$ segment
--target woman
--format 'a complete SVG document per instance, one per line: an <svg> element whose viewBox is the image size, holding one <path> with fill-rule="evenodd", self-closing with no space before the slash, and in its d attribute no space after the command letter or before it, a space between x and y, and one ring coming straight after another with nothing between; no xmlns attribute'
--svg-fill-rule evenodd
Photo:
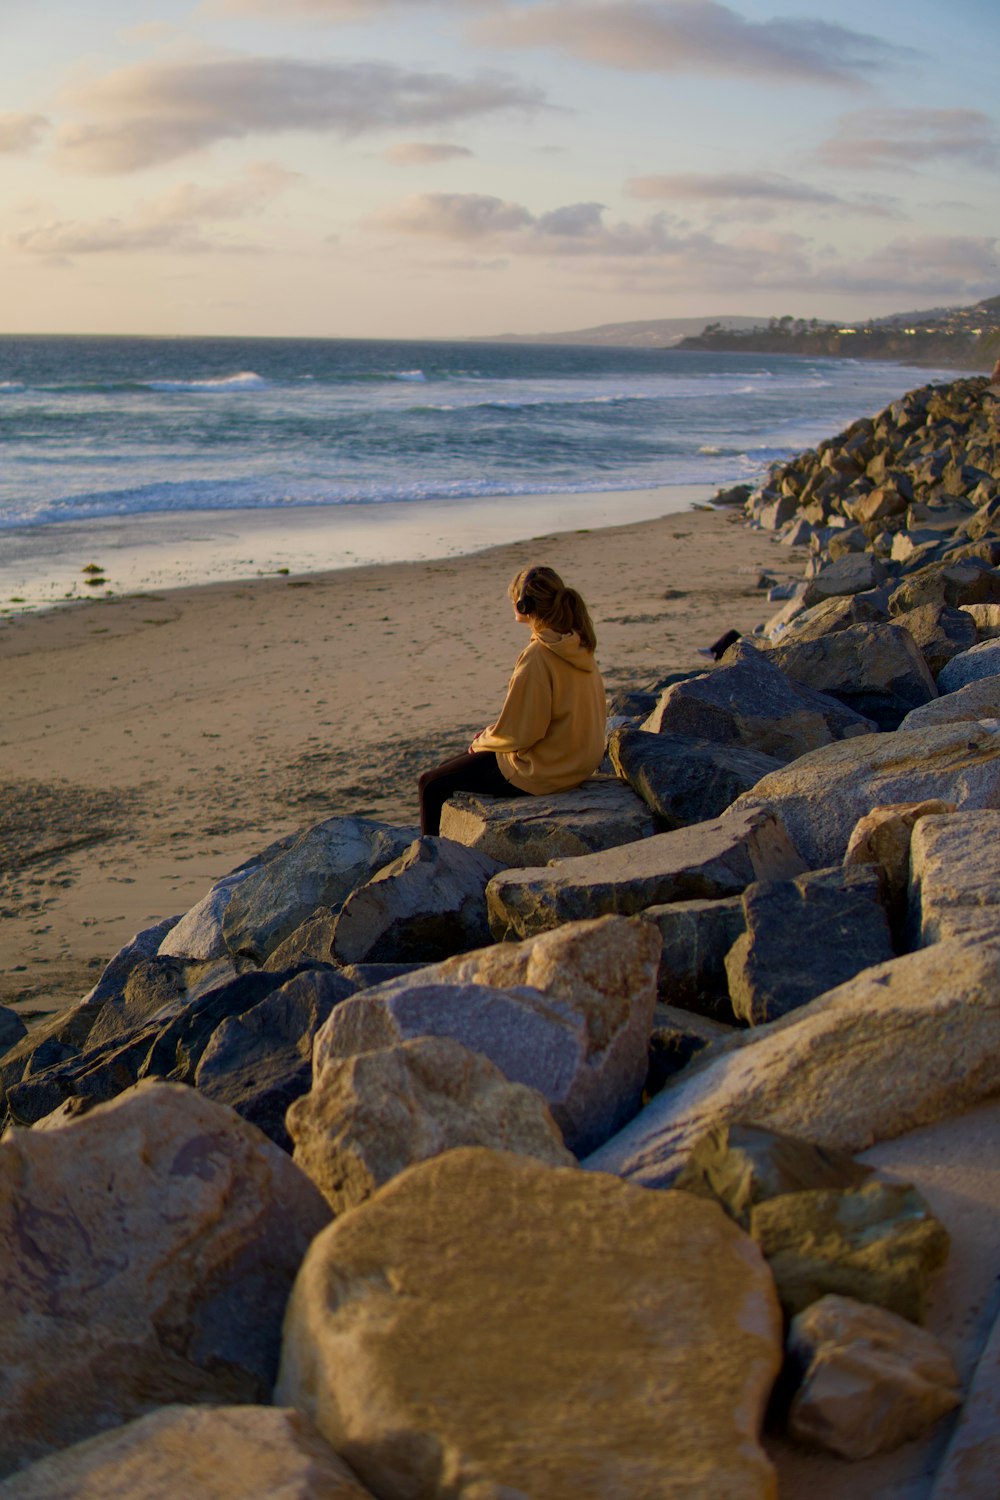
<svg viewBox="0 0 1000 1500"><path fill-rule="evenodd" d="M438 835L442 805L454 792L462 790L502 797L548 793L573 788L588 778L601 762L605 750L606 704L602 680L595 659L596 635L586 606L577 591L567 588L551 567L533 566L519 573L508 587L516 622L530 626L531 639L517 660L500 715L492 725L477 734L468 752L448 761L419 777L421 833Z"/></svg>

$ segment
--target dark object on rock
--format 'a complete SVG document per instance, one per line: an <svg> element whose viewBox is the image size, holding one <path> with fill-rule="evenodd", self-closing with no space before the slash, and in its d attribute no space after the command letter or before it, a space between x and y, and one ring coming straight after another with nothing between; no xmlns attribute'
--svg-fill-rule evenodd
<svg viewBox="0 0 1000 1500"><path fill-rule="evenodd" d="M654 734L641 729L625 727L614 730L609 741L609 756L617 774L629 783L668 829L716 818L742 793L754 786L763 776L780 767L783 761L739 744L720 744L703 739L665 733Z"/></svg>
<svg viewBox="0 0 1000 1500"><path fill-rule="evenodd" d="M753 1026L772 1021L857 975L861 970L894 957L888 921L879 900L880 882L877 870L869 865L807 872L791 880L756 883L743 892L742 900L746 930L736 941L726 959L731 998L735 1014Z"/></svg>
<svg viewBox="0 0 1000 1500"><path fill-rule="evenodd" d="M699 654L710 657L716 661L720 660L730 646L734 645L741 637L741 632L730 628L709 647L699 648Z"/></svg>

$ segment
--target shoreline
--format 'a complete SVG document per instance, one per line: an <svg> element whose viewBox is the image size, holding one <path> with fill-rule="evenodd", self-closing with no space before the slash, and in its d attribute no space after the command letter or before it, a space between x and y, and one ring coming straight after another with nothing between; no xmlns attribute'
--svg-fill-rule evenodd
<svg viewBox="0 0 1000 1500"><path fill-rule="evenodd" d="M79 1000L108 960L137 930L189 909L216 879L292 830L346 813L407 825L416 823L415 779L421 770L465 748L471 735L495 716L522 641L504 593L509 577L532 561L546 560L582 591L594 615L607 693L706 665L698 651L730 627L749 632L772 611L758 577L796 578L804 557L745 525L741 513L704 508L600 529L546 532L450 558L353 566L341 570L181 587L20 614L0 628L6 714L0 736L0 907L5 913L0 999L30 1020Z"/></svg>
<svg viewBox="0 0 1000 1500"><path fill-rule="evenodd" d="M522 540L533 534L609 527L654 519L707 503L718 488L704 483L653 488L461 498L437 500L168 513L62 522L0 531L0 620L37 610L137 593L252 580L264 576L306 575L372 565L440 560ZM98 566L102 582L87 584L87 566Z"/></svg>

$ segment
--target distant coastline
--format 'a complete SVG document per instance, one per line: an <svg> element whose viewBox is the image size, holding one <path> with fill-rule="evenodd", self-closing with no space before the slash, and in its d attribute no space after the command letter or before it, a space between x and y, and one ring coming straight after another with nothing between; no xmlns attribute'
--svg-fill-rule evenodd
<svg viewBox="0 0 1000 1500"><path fill-rule="evenodd" d="M981 337L971 342L967 334L940 331L907 333L897 328L868 328L846 331L835 329L808 330L797 332L758 328L747 331L726 329L685 337L675 347L678 352L753 353L781 354L790 356L858 359L897 363L915 367L939 367L974 372L988 370L1000 351L1000 339L989 341Z"/></svg>

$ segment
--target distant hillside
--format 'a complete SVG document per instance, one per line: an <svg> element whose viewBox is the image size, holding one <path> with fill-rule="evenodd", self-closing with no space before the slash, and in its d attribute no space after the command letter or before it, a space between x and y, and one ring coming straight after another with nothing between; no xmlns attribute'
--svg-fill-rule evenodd
<svg viewBox="0 0 1000 1500"><path fill-rule="evenodd" d="M673 348L687 336L699 334L709 323L728 330L748 329L759 326L760 318L734 316L660 319L609 323L578 330L535 334L503 334L477 338L474 342L500 342L529 344L611 346L641 348Z"/></svg>

